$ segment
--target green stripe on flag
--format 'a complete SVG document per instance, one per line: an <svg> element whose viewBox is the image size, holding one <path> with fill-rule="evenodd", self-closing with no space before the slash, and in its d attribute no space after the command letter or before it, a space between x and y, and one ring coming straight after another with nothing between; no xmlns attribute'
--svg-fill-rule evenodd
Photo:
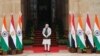
<svg viewBox="0 0 100 56"><path fill-rule="evenodd" d="M9 49L9 48L5 42L5 41L1 35L1 49L4 51L8 51Z"/></svg>
<svg viewBox="0 0 100 56"><path fill-rule="evenodd" d="M96 50L100 51L100 44L96 36L94 36L94 41L96 49Z"/></svg>
<svg viewBox="0 0 100 56"><path fill-rule="evenodd" d="M1 36L0 39L0 50L2 50L1 45Z"/></svg>
<svg viewBox="0 0 100 56"><path fill-rule="evenodd" d="M16 45L18 50L22 50L22 45L17 35L16 36Z"/></svg>
<svg viewBox="0 0 100 56"><path fill-rule="evenodd" d="M82 49L86 48L85 47L80 38L77 34L76 37L76 39L78 47L78 48Z"/></svg>
<svg viewBox="0 0 100 56"><path fill-rule="evenodd" d="M0 38L0 47L1 47L1 36ZM1 48L0 48L0 49L1 49Z"/></svg>

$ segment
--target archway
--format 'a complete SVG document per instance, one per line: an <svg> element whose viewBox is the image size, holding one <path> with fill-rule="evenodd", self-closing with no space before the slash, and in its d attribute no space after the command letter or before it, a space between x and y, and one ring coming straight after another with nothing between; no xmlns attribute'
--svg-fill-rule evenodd
<svg viewBox="0 0 100 56"><path fill-rule="evenodd" d="M36 31L41 31L44 26L45 23L49 23L51 28L53 29L53 33L56 34L58 34L58 36L56 35L55 37L60 37L57 39L61 38L64 38L63 35L64 37L64 33L66 28L65 28L67 24L65 24L68 19L67 20L68 16L68 0L22 0L22 4L21 8L22 6L22 11L24 19L24 24L23 28L25 28L25 36L28 36L26 37L28 40L30 36L35 37L37 37L33 35L37 32L33 32L35 31L38 30ZM67 10L66 8L67 6Z"/></svg>
<svg viewBox="0 0 100 56"><path fill-rule="evenodd" d="M38 1L37 4L37 22L38 20L37 25L37 29L41 28L39 29L43 28L43 27L45 24L46 23L50 24L51 27L52 21L52 17L51 13L52 15L51 4L51 0L36 0Z"/></svg>

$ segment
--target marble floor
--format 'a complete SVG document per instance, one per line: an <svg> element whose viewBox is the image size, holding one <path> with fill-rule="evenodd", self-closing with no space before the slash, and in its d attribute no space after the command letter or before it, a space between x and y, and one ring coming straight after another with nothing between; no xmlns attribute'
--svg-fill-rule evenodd
<svg viewBox="0 0 100 56"><path fill-rule="evenodd" d="M24 51L24 53L23 54L13 55L0 55L3 56L100 56L100 54L92 53L93 54L85 53L71 53L66 50L61 50L60 52L56 53L34 53L31 51Z"/></svg>

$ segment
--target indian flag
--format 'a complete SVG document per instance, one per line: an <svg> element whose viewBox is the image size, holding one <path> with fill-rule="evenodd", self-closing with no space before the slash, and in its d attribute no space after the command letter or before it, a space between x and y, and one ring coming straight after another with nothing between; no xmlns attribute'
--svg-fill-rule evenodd
<svg viewBox="0 0 100 56"><path fill-rule="evenodd" d="M17 30L16 41L16 45L18 50L22 50L23 46L22 39L22 16L20 16L18 20Z"/></svg>
<svg viewBox="0 0 100 56"><path fill-rule="evenodd" d="M1 34L1 47L3 51L8 51L9 50L8 37L8 32L7 31L6 20L4 16L2 27Z"/></svg>
<svg viewBox="0 0 100 56"><path fill-rule="evenodd" d="M90 21L88 13L87 16L86 25L85 30L86 38L86 42L87 46L86 44L87 48L94 48L94 44L93 39L91 26Z"/></svg>
<svg viewBox="0 0 100 56"><path fill-rule="evenodd" d="M83 28L83 24L82 21L81 16L78 17L78 21L77 34L76 36L78 48L83 49L86 47L84 36Z"/></svg>
<svg viewBox="0 0 100 56"><path fill-rule="evenodd" d="M9 45L12 50L15 50L16 48L16 34L15 30L14 21L13 15L11 15L11 19L10 26L10 34L9 41Z"/></svg>
<svg viewBox="0 0 100 56"><path fill-rule="evenodd" d="M94 29L94 43L97 51L98 49L100 52L100 26L99 21L97 15L95 16Z"/></svg>
<svg viewBox="0 0 100 56"><path fill-rule="evenodd" d="M71 30L70 31L71 35L70 33L71 37L71 46L72 48L76 48L77 47L76 38L75 27L74 18L74 14L73 14L70 19L71 19L70 22L70 28Z"/></svg>

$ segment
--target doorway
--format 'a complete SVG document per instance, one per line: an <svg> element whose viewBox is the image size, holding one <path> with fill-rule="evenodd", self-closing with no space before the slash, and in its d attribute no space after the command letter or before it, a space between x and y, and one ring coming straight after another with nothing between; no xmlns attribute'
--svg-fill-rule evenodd
<svg viewBox="0 0 100 56"><path fill-rule="evenodd" d="M38 20L37 25L37 29L42 28L44 27L45 23L48 23L51 27L52 19L51 13L52 15L51 6L51 0L38 0L37 5L37 22Z"/></svg>
<svg viewBox="0 0 100 56"><path fill-rule="evenodd" d="M66 24L67 20L68 21L67 17L68 19L68 15L69 9L68 11L69 7L68 8L69 4L68 6L68 0L21 0L21 8L24 20L23 28L24 28L25 35L24 35L27 39L27 40L32 38L29 37L33 37L34 40L31 40L35 42L35 40L37 41L37 38L43 36L41 35L40 35L42 30L44 26L45 23L48 23L52 29L53 30L52 35L54 32L54 35L58 34L57 35L57 36L58 37L54 36L57 41L64 39L62 40L66 40L64 36L65 32L66 27L65 29L65 27L69 25ZM68 27L67 28L66 32L68 31ZM42 42L38 42L36 43L40 43ZM40 38L38 39L39 41L40 39ZM35 35L38 34L39 34L39 35ZM57 42L52 42L55 43ZM63 43L65 42L60 42Z"/></svg>

